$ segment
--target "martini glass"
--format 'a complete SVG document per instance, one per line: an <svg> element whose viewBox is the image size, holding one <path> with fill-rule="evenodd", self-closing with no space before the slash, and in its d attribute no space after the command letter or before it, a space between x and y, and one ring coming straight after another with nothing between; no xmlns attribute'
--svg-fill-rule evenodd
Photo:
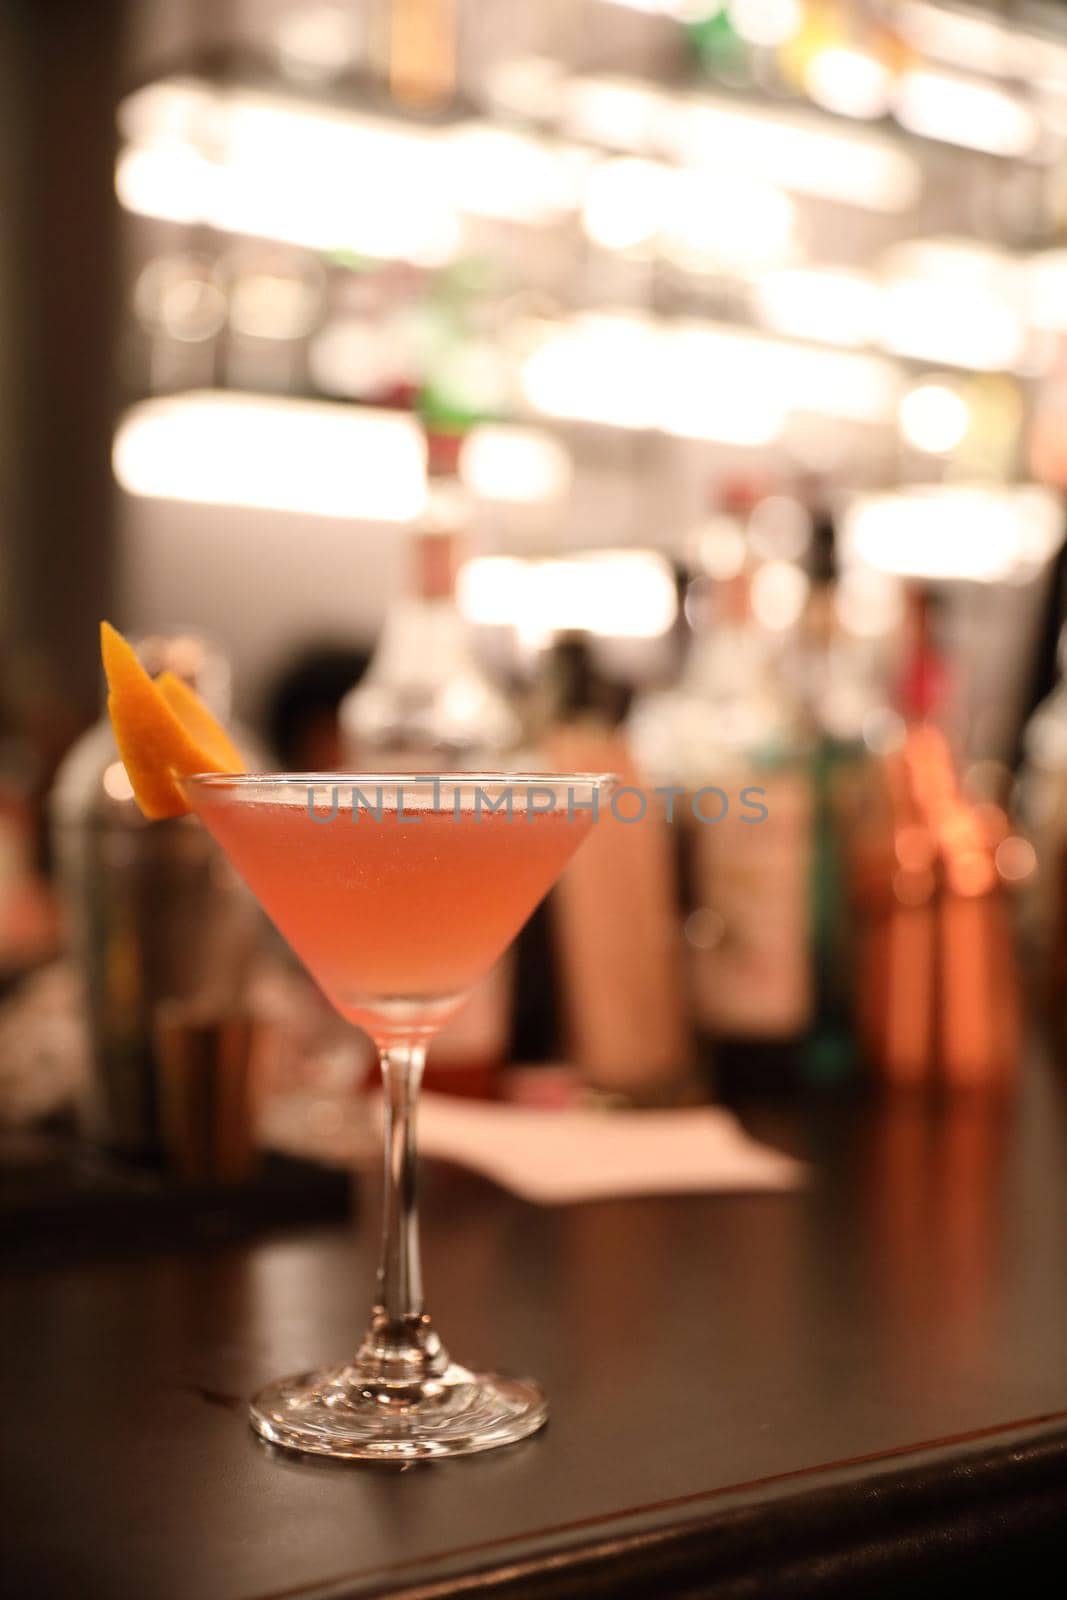
<svg viewBox="0 0 1067 1600"><path fill-rule="evenodd" d="M379 1049L384 1093L385 1177L383 1240L372 1319L359 1349L348 1363L276 1381L255 1397L251 1424L267 1441L296 1450L340 1458L400 1460L471 1453L516 1441L540 1428L547 1416L545 1397L533 1381L472 1372L449 1357L423 1306L415 1183L415 1106L428 1043L504 950L588 834L614 782L608 775L242 775L210 774L183 779L188 801L341 1015L369 1032Z"/></svg>

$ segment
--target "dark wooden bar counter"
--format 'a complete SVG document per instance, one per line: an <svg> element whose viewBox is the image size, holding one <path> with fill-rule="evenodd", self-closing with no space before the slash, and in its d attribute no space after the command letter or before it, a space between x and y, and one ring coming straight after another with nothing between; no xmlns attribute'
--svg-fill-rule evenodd
<svg viewBox="0 0 1067 1600"><path fill-rule="evenodd" d="M4 1285L2 1594L169 1600L338 1600L351 1596L776 1596L937 1594L977 1574L1026 1589L1026 1575L1067 1549L1067 1079L1039 1066L1014 1110L965 1105L937 1114L912 1105L803 1103L745 1114L751 1129L812 1160L813 1182L802 1195L628 1201L539 1210L453 1169L430 1168L424 1186L424 1232L432 1310L449 1345L464 1359L537 1374L549 1391L553 1415L545 1433L509 1449L449 1463L390 1468L302 1461L257 1442L245 1422L246 1399L267 1378L344 1355L365 1316L375 1248L369 1225L309 1227L239 1244L114 1252L9 1268Z"/></svg>

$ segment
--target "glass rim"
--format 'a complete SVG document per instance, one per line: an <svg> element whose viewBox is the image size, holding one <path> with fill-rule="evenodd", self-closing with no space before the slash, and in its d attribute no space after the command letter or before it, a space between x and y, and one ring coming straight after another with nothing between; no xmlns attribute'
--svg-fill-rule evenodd
<svg viewBox="0 0 1067 1600"><path fill-rule="evenodd" d="M580 785L599 789L620 783L619 775L611 772L592 772L524 771L511 773L499 772L463 772L439 773L431 770L422 772L388 773L364 772L269 772L243 773L204 772L182 775L177 781L208 787L252 789L259 787L276 787L286 784L303 786L342 785L400 788L406 785L429 784L456 787L514 786L518 787Z"/></svg>

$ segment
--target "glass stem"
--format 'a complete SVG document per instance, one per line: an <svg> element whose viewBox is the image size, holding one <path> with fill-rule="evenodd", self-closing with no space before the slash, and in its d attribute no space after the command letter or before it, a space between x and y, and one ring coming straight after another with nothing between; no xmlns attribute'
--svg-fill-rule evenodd
<svg viewBox="0 0 1067 1600"><path fill-rule="evenodd" d="M397 1390L420 1389L422 1384L445 1370L449 1360L424 1310L417 1215L415 1113L426 1052L423 1044L393 1044L380 1048L384 1112L384 1187L382 1247L377 1280L378 1292L370 1326L356 1361L363 1381L380 1386L388 1398L398 1397Z"/></svg>
<svg viewBox="0 0 1067 1600"><path fill-rule="evenodd" d="M382 1252L378 1275L378 1305L390 1320L399 1324L423 1315L423 1300L417 1214L415 1113L425 1058L425 1047L398 1045L381 1050L381 1067L384 1095L384 1203Z"/></svg>

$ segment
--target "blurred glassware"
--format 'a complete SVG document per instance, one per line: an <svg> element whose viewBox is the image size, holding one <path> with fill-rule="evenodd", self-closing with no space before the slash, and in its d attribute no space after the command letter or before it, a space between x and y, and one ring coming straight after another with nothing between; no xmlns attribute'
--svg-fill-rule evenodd
<svg viewBox="0 0 1067 1600"><path fill-rule="evenodd" d="M297 251L260 244L237 246L220 257L217 273L226 295L228 311L224 366L226 383L233 388L297 393L307 388L308 341L321 320L326 306L326 279L324 269L315 258Z"/></svg>
<svg viewBox="0 0 1067 1600"><path fill-rule="evenodd" d="M282 73L294 82L309 86L328 85L351 71L359 61L364 40L362 35L366 25L365 9L342 0L299 0L281 13L275 21L272 30L274 50Z"/></svg>
<svg viewBox="0 0 1067 1600"><path fill-rule="evenodd" d="M160 1062L155 1029L161 1003L192 1002L224 1016L238 1007L263 924L254 902L207 833L188 817L149 825L138 808L106 716L75 743L58 770L50 804L58 883L74 954L81 972L91 1035L91 1079L81 1110L84 1136L117 1156L161 1167L168 1160L161 1124ZM147 668L156 673L166 666L195 687L219 717L228 718L229 667L221 651L197 634L177 633L143 638L137 648ZM236 737L254 763L256 743L239 729Z"/></svg>
<svg viewBox="0 0 1067 1600"><path fill-rule="evenodd" d="M181 388L210 386L216 379L217 341L226 321L226 299L210 257L192 252L159 255L148 262L136 279L132 295L133 315L148 340L142 384L152 394Z"/></svg>
<svg viewBox="0 0 1067 1600"><path fill-rule="evenodd" d="M882 804L868 809L853 842L852 873L857 910L858 1020L865 1054L879 1076L892 1088L1001 1093L1011 1089L1018 1073L1022 1036L1019 970L1009 892L1018 880L1010 847L1015 837L1004 812L989 803L973 804L963 797L947 742L939 730L924 726L912 728L902 749L885 758Z"/></svg>

